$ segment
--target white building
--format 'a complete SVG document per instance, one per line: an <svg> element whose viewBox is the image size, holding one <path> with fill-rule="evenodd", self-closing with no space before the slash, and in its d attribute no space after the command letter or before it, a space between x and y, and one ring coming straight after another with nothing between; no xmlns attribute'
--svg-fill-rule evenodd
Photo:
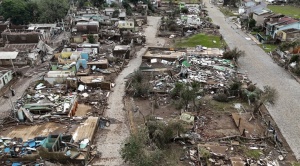
<svg viewBox="0 0 300 166"><path fill-rule="evenodd" d="M12 75L12 71L10 70L3 70L1 71L0 72L0 89L10 82L11 81L13 77Z"/></svg>

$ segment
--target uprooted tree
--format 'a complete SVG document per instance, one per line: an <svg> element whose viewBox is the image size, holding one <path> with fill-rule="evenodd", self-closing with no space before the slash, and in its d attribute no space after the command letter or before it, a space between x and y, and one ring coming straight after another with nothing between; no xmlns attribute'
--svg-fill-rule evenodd
<svg viewBox="0 0 300 166"><path fill-rule="evenodd" d="M277 100L278 96L277 90L276 89L269 86L264 86L264 87L263 91L261 91L255 100L254 104L253 113L256 114L258 113L261 106L266 103L270 103L272 104Z"/></svg>

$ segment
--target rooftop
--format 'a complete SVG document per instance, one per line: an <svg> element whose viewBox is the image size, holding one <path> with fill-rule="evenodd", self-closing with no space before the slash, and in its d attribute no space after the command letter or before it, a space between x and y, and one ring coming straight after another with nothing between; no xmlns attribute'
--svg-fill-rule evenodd
<svg viewBox="0 0 300 166"><path fill-rule="evenodd" d="M128 45L117 45L114 47L114 51L119 50L126 50L130 49L130 46Z"/></svg>
<svg viewBox="0 0 300 166"><path fill-rule="evenodd" d="M288 33L300 33L300 30L298 29L292 28L290 29L282 30L283 32Z"/></svg>
<svg viewBox="0 0 300 166"><path fill-rule="evenodd" d="M12 59L16 59L16 58L19 53L20 52L2 52L4 51L0 52L0 60L4 60L7 59L5 60Z"/></svg>

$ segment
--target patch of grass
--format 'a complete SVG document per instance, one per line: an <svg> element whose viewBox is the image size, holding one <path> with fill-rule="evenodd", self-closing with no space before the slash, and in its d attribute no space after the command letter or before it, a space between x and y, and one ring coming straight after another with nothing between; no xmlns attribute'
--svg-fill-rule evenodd
<svg viewBox="0 0 300 166"><path fill-rule="evenodd" d="M294 166L300 166L300 163L298 162L292 162L291 165Z"/></svg>
<svg viewBox="0 0 300 166"><path fill-rule="evenodd" d="M268 5L268 8L274 12L275 13L279 13L295 18L300 18L300 12L299 7L292 6L288 5L283 6L279 5Z"/></svg>
<svg viewBox="0 0 300 166"><path fill-rule="evenodd" d="M220 36L211 35L207 35L202 33L198 34L197 34L187 39L185 39L176 43L176 47L178 48L179 47L183 48L188 47L194 47L198 45L201 45L205 47L216 48L221 48L222 46L222 42L225 43L224 41L220 41ZM214 41L216 42L213 42Z"/></svg>
<svg viewBox="0 0 300 166"><path fill-rule="evenodd" d="M160 164L163 166L175 166L173 165L181 166L185 165L184 162L179 161L180 157L184 156L185 152L179 145L170 144L169 148L167 148L164 152L165 158L165 162Z"/></svg>
<svg viewBox="0 0 300 166"><path fill-rule="evenodd" d="M219 11L220 10L225 16L235 16L235 14L229 9L224 7L220 7Z"/></svg>
<svg viewBox="0 0 300 166"><path fill-rule="evenodd" d="M257 149L253 150L249 149L244 149L244 153L247 157L257 160L259 159L262 153L262 151L260 150L255 150Z"/></svg>
<svg viewBox="0 0 300 166"><path fill-rule="evenodd" d="M260 44L262 45L258 45L266 52L274 51L278 46L279 45L269 44Z"/></svg>

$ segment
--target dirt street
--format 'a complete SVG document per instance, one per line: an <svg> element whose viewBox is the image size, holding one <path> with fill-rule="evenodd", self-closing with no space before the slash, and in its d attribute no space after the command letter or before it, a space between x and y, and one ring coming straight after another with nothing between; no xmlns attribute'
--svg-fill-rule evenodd
<svg viewBox="0 0 300 166"><path fill-rule="evenodd" d="M221 27L220 31L223 36L225 40L231 48L236 47L246 52L246 56L241 58L239 61L240 67L240 71L248 73L250 79L255 83L261 88L266 85L270 85L278 90L279 97L275 104L276 105L268 105L268 108L271 115L276 122L282 133L297 159L300 159L300 127L299 122L300 118L300 114L299 110L300 104L299 100L300 96L300 91L299 84L296 80L292 78L290 74L282 68L276 65L268 55L258 46L251 40L247 40L245 34L234 26L233 24L226 21L224 16L216 7L209 3L209 0L205 1L209 13L209 17L211 17L214 23L215 23Z"/></svg>
<svg viewBox="0 0 300 166"><path fill-rule="evenodd" d="M139 67L142 61L141 57L147 49L144 47L137 53L137 57L131 60L127 68L125 68L115 80L116 85L113 90L110 96L108 101L109 107L106 111L104 116L115 119L115 122L111 124L108 128L99 131L98 138L96 138L98 151L102 153L101 158L97 161L95 161L94 165L104 165L110 166L125 165L122 160L119 152L122 144L129 135L129 128L127 122L126 113L123 109L124 105L123 103L123 99L126 81L125 77L127 76ZM147 46L164 46L164 40L156 37L157 30L159 25L160 17L148 17L148 25L145 31Z"/></svg>

